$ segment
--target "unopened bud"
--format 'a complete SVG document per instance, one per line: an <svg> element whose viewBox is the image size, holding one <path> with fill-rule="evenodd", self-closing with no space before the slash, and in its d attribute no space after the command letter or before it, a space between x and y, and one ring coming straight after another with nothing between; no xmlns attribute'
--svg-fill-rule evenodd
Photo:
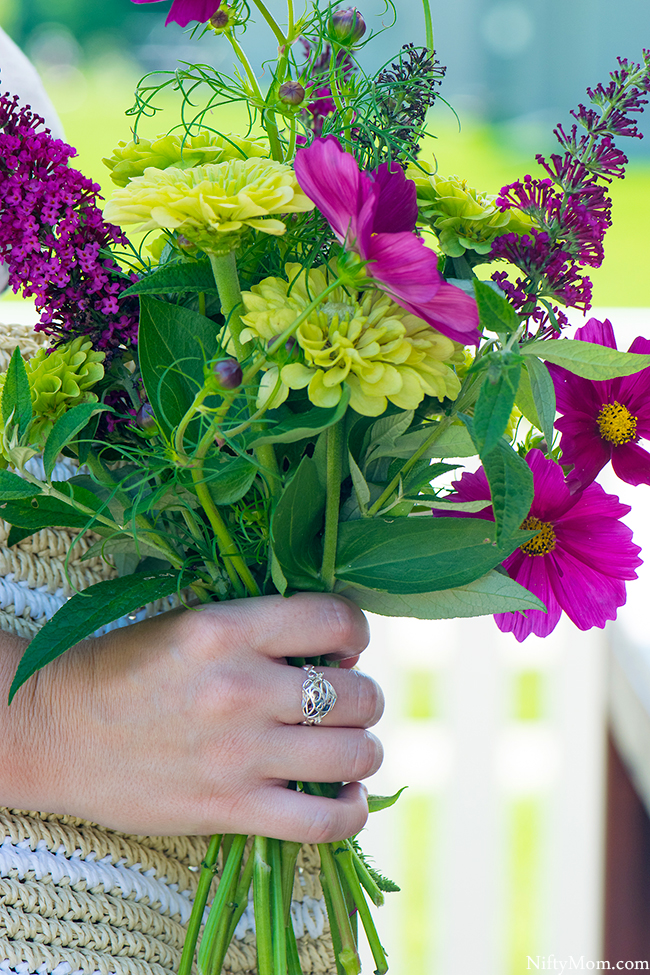
<svg viewBox="0 0 650 975"><path fill-rule="evenodd" d="M156 427L156 420L151 406L149 402L144 402L136 414L135 420L137 425L143 430L150 431Z"/></svg>
<svg viewBox="0 0 650 975"><path fill-rule="evenodd" d="M230 9L225 5L221 5L215 13L209 20L209 26L218 31L226 30L230 25Z"/></svg>
<svg viewBox="0 0 650 975"><path fill-rule="evenodd" d="M214 365L214 373L222 388L229 390L235 389L242 384L242 370L240 364L234 359L225 359L218 362Z"/></svg>
<svg viewBox="0 0 650 975"><path fill-rule="evenodd" d="M337 9L332 15L330 21L330 29L333 36L339 43L345 46L352 46L362 38L366 31L366 23L360 13L355 7Z"/></svg>
<svg viewBox="0 0 650 975"><path fill-rule="evenodd" d="M297 106L303 102L305 97L305 89L299 82L291 80L283 83L279 89L279 98L288 105Z"/></svg>

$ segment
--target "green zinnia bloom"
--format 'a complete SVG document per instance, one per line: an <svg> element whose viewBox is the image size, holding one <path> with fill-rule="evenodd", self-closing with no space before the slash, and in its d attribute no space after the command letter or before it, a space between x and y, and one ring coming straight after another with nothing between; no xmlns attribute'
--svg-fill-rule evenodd
<svg viewBox="0 0 650 975"><path fill-rule="evenodd" d="M481 193L469 186L466 181L456 176L443 177L426 173L412 165L406 173L416 184L420 222L429 224L437 233L442 252L451 257L461 257L468 249L484 255L490 252L494 238L506 233L526 234L534 224L531 218L517 209L501 211L496 203L496 196Z"/></svg>

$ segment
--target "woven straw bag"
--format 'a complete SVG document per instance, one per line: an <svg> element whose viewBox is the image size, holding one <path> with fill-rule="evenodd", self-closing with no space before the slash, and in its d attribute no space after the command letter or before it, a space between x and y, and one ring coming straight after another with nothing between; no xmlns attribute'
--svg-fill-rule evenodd
<svg viewBox="0 0 650 975"><path fill-rule="evenodd" d="M207 843L206 837L147 837L126 835L73 817L0 808L0 975L174 975L178 968L187 924ZM116 572L100 558L80 561L93 540L79 539L69 555L75 532L46 529L9 548L7 543L10 526L0 520L0 629L30 639L73 592L114 576ZM297 862L291 910L304 975L335 975L336 969L319 875L317 847L303 846ZM242 917L226 957L224 975L255 975L256 960L252 902ZM23 355L34 354L44 340L24 325L0 325L0 371L6 370L13 349L19 344ZM178 605L173 596L111 625L125 625ZM73 472L69 464L62 460L53 475L63 480ZM34 474L40 462L32 460Z"/></svg>

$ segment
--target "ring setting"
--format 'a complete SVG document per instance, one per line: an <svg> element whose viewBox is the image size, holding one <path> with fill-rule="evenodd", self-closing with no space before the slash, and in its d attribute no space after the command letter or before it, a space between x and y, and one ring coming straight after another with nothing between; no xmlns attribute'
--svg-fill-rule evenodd
<svg viewBox="0 0 650 975"><path fill-rule="evenodd" d="M302 686L302 712L305 719L303 723L307 725L315 725L320 723L324 717L330 713L336 703L337 695L331 683L325 679L323 674L316 671L312 665L306 665L302 668L307 672L307 677Z"/></svg>

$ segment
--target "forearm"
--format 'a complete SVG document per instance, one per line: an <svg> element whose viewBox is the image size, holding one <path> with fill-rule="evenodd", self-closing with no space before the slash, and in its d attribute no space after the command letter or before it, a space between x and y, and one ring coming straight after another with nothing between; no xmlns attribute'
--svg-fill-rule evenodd
<svg viewBox="0 0 650 975"><path fill-rule="evenodd" d="M29 641L0 631L0 805L16 808L38 808L42 803L38 778L35 744L38 740L39 732L45 728L44 717L37 706L38 678L32 678L18 693L12 704L8 705L8 695L16 668Z"/></svg>

